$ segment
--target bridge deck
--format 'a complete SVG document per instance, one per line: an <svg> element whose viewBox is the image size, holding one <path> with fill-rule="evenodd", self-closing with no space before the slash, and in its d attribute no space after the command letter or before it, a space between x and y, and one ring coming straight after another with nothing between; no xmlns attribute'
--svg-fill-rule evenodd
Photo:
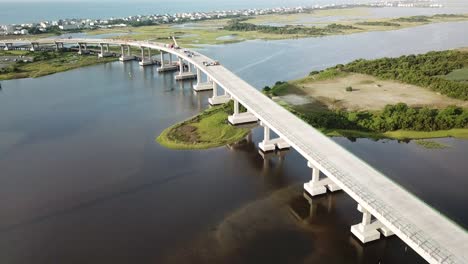
<svg viewBox="0 0 468 264"><path fill-rule="evenodd" d="M222 66L204 66L203 62L212 60L202 55L189 57L181 50L170 49L161 44L145 42L126 42L110 40L78 40L59 40L68 43L84 42L94 43L127 44L133 46L143 46L162 50L174 54L192 63L210 77L276 133L284 139L305 158L322 171L356 201L364 206L371 213L406 243L427 260L431 263L468 263L468 233L463 229L448 219L378 171L373 168L309 125L277 104L234 74Z"/></svg>

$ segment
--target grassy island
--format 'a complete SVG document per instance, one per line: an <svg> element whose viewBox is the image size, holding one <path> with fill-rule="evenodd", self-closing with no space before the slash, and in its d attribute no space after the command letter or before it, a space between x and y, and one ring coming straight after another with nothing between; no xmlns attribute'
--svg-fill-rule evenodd
<svg viewBox="0 0 468 264"><path fill-rule="evenodd" d="M26 78L35 78L69 70L101 63L109 62L118 60L114 57L104 58L97 58L97 56L91 55L79 55L74 52L44 52L14 51L0 51L0 59L4 59L0 63L4 63L0 67L0 80L4 80Z"/></svg>
<svg viewBox="0 0 468 264"><path fill-rule="evenodd" d="M228 115L231 114L232 104L226 104L226 105L214 107L206 110L194 117L168 128L161 133L157 139L157 142L166 147L172 149L186 150L195 149L205 149L223 146L229 144L237 142L246 137L250 131L249 129L232 126L227 122Z"/></svg>
<svg viewBox="0 0 468 264"><path fill-rule="evenodd" d="M357 60L345 65L340 65L321 71L314 71L306 78L288 82L277 82L272 88L265 87L264 92L297 116L331 136L343 136L353 138L388 138L405 140L449 137L468 138L468 75L466 70L468 66L468 51L461 49L416 55L402 56L398 58L385 58L373 60Z"/></svg>

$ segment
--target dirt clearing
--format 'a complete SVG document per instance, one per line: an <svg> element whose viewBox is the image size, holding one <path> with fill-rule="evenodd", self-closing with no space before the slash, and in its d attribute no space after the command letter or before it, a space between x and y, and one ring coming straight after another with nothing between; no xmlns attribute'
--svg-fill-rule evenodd
<svg viewBox="0 0 468 264"><path fill-rule="evenodd" d="M350 74L346 76L322 81L314 81L297 84L305 92L305 98L309 97L309 103L313 103L316 100L332 109L342 109L354 111L359 110L379 110L383 108L388 104L396 104L402 102L410 106L416 107L427 106L433 108L443 108L451 105L455 105L463 107L468 107L468 102L461 100L453 99L435 92L429 89L402 83L395 81L384 81L371 76L360 74ZM351 87L352 91L346 91L347 87ZM290 98L285 98L288 102Z"/></svg>

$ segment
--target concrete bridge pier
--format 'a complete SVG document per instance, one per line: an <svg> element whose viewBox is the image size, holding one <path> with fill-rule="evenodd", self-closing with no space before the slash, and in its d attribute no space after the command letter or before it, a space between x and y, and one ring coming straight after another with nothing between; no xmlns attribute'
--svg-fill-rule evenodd
<svg viewBox="0 0 468 264"><path fill-rule="evenodd" d="M274 151L277 149L281 150L284 149L289 149L290 145L283 139L279 137L271 140L270 129L263 121L259 124L264 127L264 137L263 141L259 143L259 147L261 151L265 152Z"/></svg>
<svg viewBox="0 0 468 264"><path fill-rule="evenodd" d="M188 71L186 72L185 73L184 66L185 65L183 60L180 56L179 58L179 74L175 76L175 80L178 81L189 80L196 79L197 77L197 75L191 71L192 66L191 65L190 63L186 63L188 64Z"/></svg>
<svg viewBox="0 0 468 264"><path fill-rule="evenodd" d="M40 46L38 42L31 42L31 46L30 51L34 51L39 50Z"/></svg>
<svg viewBox="0 0 468 264"><path fill-rule="evenodd" d="M131 54L131 50L130 46L121 45L121 57L118 59L123 62L128 61L135 60L135 56L132 56ZM126 53L125 51L126 49Z"/></svg>
<svg viewBox="0 0 468 264"><path fill-rule="evenodd" d="M394 235L394 233L383 225L379 220L373 219L371 213L359 204L358 207L358 211L362 212L363 214L362 222L358 224L351 227L351 231L353 235L357 237L362 243L366 243L377 240L380 238L381 233L386 237Z"/></svg>
<svg viewBox="0 0 468 264"><path fill-rule="evenodd" d="M78 54L81 55L88 54L90 53L88 49L87 48L87 44L85 43L78 43L78 47L79 49Z"/></svg>
<svg viewBox="0 0 468 264"><path fill-rule="evenodd" d="M304 184L304 188L312 197L315 196L327 193L327 189L331 191L331 192L335 192L341 190L341 188L337 185L330 179L327 177L321 179L320 176L320 170L316 167L310 162L308 162L308 168L309 166L312 170L312 180Z"/></svg>
<svg viewBox="0 0 468 264"><path fill-rule="evenodd" d="M197 84L193 86L193 88L196 92L213 90L213 82L208 78L207 82L202 82L202 73L200 69L198 67L197 70Z"/></svg>
<svg viewBox="0 0 468 264"><path fill-rule="evenodd" d="M172 54L170 53L168 53L169 57L169 61L168 64L166 63L165 58L165 53L162 51L161 50L160 56L161 66L156 70L159 72L165 72L176 71L179 69L177 64L173 64L172 58Z"/></svg>
<svg viewBox="0 0 468 264"><path fill-rule="evenodd" d="M145 54L145 49L144 47L140 47L141 49L141 61L139 63L140 66L146 66L153 65L154 63L151 56L151 50L149 47L147 51L148 56L146 59Z"/></svg>
<svg viewBox="0 0 468 264"><path fill-rule="evenodd" d="M226 103L230 101L231 99L230 95L228 94L227 93L225 89L223 95L218 95L218 84L215 82L213 82L213 95L212 97L208 99L210 105L215 106L213 105L218 105Z"/></svg>
<svg viewBox="0 0 468 264"><path fill-rule="evenodd" d="M3 43L4 48L2 49L6 51L7 51L12 49L13 47L13 43Z"/></svg>
<svg viewBox="0 0 468 264"><path fill-rule="evenodd" d="M231 125L237 125L251 123L256 123L259 119L253 114L247 110L247 112L240 113L240 105L238 101L234 99L234 111L233 115L229 116L228 120Z"/></svg>
<svg viewBox="0 0 468 264"><path fill-rule="evenodd" d="M109 57L113 55L109 52L109 44L105 44L100 43L100 45L99 43L101 51L98 55L98 59L99 58ZM104 45L106 46L106 51L104 51Z"/></svg>
<svg viewBox="0 0 468 264"><path fill-rule="evenodd" d="M55 46L57 53L60 49L64 49L64 43L62 42L55 42Z"/></svg>

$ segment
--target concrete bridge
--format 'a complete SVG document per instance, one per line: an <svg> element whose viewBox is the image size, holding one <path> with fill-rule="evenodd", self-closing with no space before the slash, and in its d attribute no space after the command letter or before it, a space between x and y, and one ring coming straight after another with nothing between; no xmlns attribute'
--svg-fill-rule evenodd
<svg viewBox="0 0 468 264"><path fill-rule="evenodd" d="M198 78L194 90L213 90L213 96L208 100L212 106L234 100L234 114L229 117L229 122L234 125L259 121L264 128L264 138L258 147L264 152L293 148L303 156L311 170L311 180L304 184L304 190L312 196L343 190L356 201L358 210L363 213L362 221L350 227L350 232L363 243L394 235L398 237L430 263L468 263L468 233L463 229L375 169L346 150L314 128L271 100L256 89L222 66L217 64L211 59L197 52L172 48L165 44L150 42L97 39L46 39L34 41L34 44L26 41L8 41L8 43L0 43L0 47L10 49L17 45L29 45L33 50L42 45L56 45L57 50L66 45L79 45L81 53L87 45L101 46L100 57L105 57L109 45L122 47L121 60L126 61L132 58L130 47L139 48L142 52L141 66L151 65L151 50L160 51L161 65L158 71L177 70L176 79L181 80L192 78ZM246 112L239 112L240 104L246 108ZM276 138L271 137L271 130L276 134ZM173 62L174 57L179 62ZM203 74L206 80L202 81ZM165 56L169 57L166 61Z"/></svg>

